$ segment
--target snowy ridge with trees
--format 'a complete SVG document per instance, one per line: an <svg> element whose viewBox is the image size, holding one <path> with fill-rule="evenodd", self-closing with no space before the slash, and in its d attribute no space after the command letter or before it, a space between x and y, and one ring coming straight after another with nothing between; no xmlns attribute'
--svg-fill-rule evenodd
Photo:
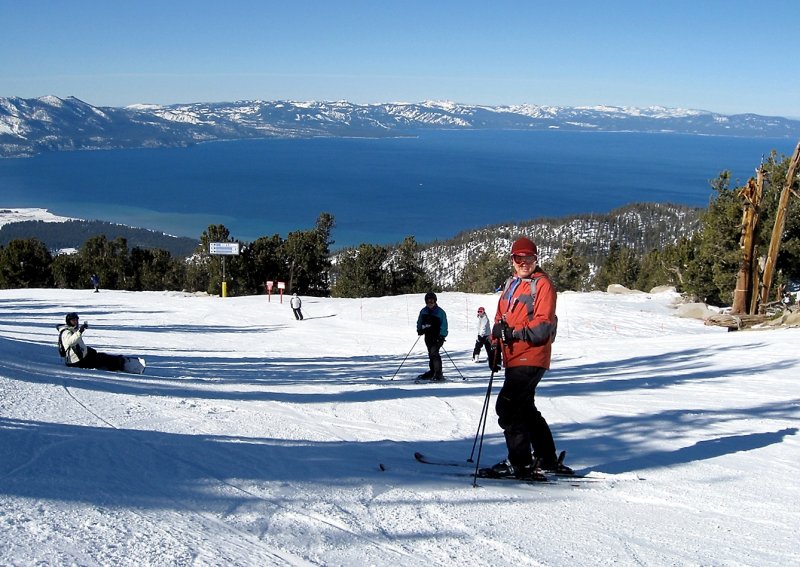
<svg viewBox="0 0 800 567"><path fill-rule="evenodd" d="M440 289L451 289L458 285L469 263L480 263L487 253L505 259L512 240L523 234L531 237L539 247L540 260L544 263L553 260L568 242L574 247L574 253L588 259L592 273L603 263L611 247L615 243L640 255L676 242L681 237L689 237L698 229L700 209L670 204L641 203L625 206L606 214L580 215L572 217L536 219L523 223L490 226L463 232L448 240L429 243L417 243L412 237L394 247L362 246L354 250L364 256L359 259L341 260L355 249L348 249L334 253L332 259L334 266L334 293L362 294L405 293L430 285ZM65 235L80 236L80 242L67 243L59 232L36 224L37 217L58 219L43 209L0 209L0 224L13 224L20 229L12 232L10 227L3 231L14 237L35 237L46 244L58 242L49 249L80 248L86 240L100 236L105 239L100 245L105 246L117 238L124 237L130 246L162 248L176 255L176 246L183 250L196 248L196 241L163 237L148 243L142 236L159 236L154 231L125 232L113 224L64 219L64 228L80 228L80 232L68 231ZM266 261L265 251L277 252L276 235L269 239L265 237L251 243L244 243L244 254L258 263L262 257L260 270L277 271L277 261ZM370 286L359 280L385 277L369 272L382 265L392 271L391 282L375 282ZM356 273L350 280L343 271L348 268ZM104 281L116 281L122 278L109 275ZM254 280L250 292L257 292L259 287ZM227 232L217 237L227 240L232 236ZM66 281L59 281L60 285L68 285ZM303 257L312 257L302 251ZM95 265L94 271L103 269Z"/></svg>
<svg viewBox="0 0 800 567"><path fill-rule="evenodd" d="M586 214L573 217L535 219L524 223L496 225L464 232L450 240L423 246L421 253L425 270L437 285L447 288L455 284L461 276L466 265L485 253L506 256L515 237L522 235L530 237L538 246L540 263L551 262L566 243L573 243L576 253L586 258L595 270L604 261L612 244L616 242L640 255L676 242L680 237L690 237L699 227L700 209L677 205L653 203L640 203L625 206L605 214Z"/></svg>

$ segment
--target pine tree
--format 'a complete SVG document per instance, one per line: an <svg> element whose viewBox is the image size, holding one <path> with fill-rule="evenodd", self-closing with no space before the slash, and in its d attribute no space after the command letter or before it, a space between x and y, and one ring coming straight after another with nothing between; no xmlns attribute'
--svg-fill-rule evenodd
<svg viewBox="0 0 800 567"><path fill-rule="evenodd" d="M391 291L391 279L390 274L384 267L389 255L388 249L379 245L362 244L357 247L346 250L339 254L338 260L334 269L335 279L331 292L334 297L347 297L351 298L364 297L377 297L389 295Z"/></svg>
<svg viewBox="0 0 800 567"><path fill-rule="evenodd" d="M145 249L136 247L131 250L130 258L132 273L132 289L137 290L157 291L168 290L181 290L184 284L186 267L184 261L172 257L168 251L160 249Z"/></svg>
<svg viewBox="0 0 800 567"><path fill-rule="evenodd" d="M587 288L590 271L590 267L588 261L577 253L573 242L570 241L565 243L554 259L550 262L545 262L542 268L549 275L557 290L562 291L568 290L577 291L583 291Z"/></svg>
<svg viewBox="0 0 800 567"><path fill-rule="evenodd" d="M132 283L130 279L130 265L129 252L126 239L120 236L109 242L105 235L90 237L79 250L78 257L81 268L81 280L78 287L88 286L90 277L95 274L99 277L102 287L109 289L131 289Z"/></svg>
<svg viewBox="0 0 800 567"><path fill-rule="evenodd" d="M694 257L696 245L693 237L681 237L677 242L665 246L661 249L653 249L641 259L641 265L638 278L635 287L640 290L647 291L658 286L674 286L679 293L685 291L687 269Z"/></svg>
<svg viewBox="0 0 800 567"><path fill-rule="evenodd" d="M487 249L465 266L463 271L455 286L456 290L468 293L489 293L495 291L512 273L508 258L499 255Z"/></svg>
<svg viewBox="0 0 800 567"><path fill-rule="evenodd" d="M334 223L333 216L327 213L321 213L318 218L315 228L309 231L297 231L289 233L285 245L285 253L287 258L288 274L287 284L290 291L305 294L324 296L329 294L330 246L333 242L330 238Z"/></svg>
<svg viewBox="0 0 800 567"><path fill-rule="evenodd" d="M81 265L80 260L77 254L72 254L62 253L55 257L51 265L51 272L54 284L57 288L68 289L74 289L86 286L85 281L81 282Z"/></svg>
<svg viewBox="0 0 800 567"><path fill-rule="evenodd" d="M407 236L400 245L390 263L391 277L391 295L427 292L433 288L433 283L426 273L422 265L419 246L413 236Z"/></svg>
<svg viewBox="0 0 800 567"><path fill-rule="evenodd" d="M604 263L599 269L594 279L593 287L604 291L612 284L618 284L630 288L634 288L636 284L640 268L640 262L635 252L631 249L626 247L622 247L619 242L613 241L609 249L609 252Z"/></svg>
<svg viewBox="0 0 800 567"><path fill-rule="evenodd" d="M223 274L223 260L220 255L210 255L210 244L235 242L230 236L230 232L223 224L210 225L202 234L194 254L187 264L186 275L186 283L188 288L194 291L205 291L210 294L221 294ZM235 278L237 270L237 256L225 257L225 279Z"/></svg>
<svg viewBox="0 0 800 567"><path fill-rule="evenodd" d="M42 242L34 238L11 240L6 247L0 247L0 288L21 288L50 287L53 282L51 267L53 259L50 253Z"/></svg>
<svg viewBox="0 0 800 567"><path fill-rule="evenodd" d="M271 237L261 237L247 246L244 254L247 268L243 283L246 287L248 293L265 293L266 281L287 281L288 271L285 243L277 233Z"/></svg>

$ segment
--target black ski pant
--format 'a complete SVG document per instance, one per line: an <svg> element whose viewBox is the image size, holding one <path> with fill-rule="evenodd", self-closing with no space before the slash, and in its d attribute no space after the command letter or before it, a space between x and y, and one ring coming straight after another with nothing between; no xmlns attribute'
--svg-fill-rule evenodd
<svg viewBox="0 0 800 567"><path fill-rule="evenodd" d="M91 347L87 347L87 354L77 363L70 366L82 368L110 370L111 371L121 371L124 367L124 357L120 355L112 355L100 352Z"/></svg>
<svg viewBox="0 0 800 567"><path fill-rule="evenodd" d="M293 312L295 316L296 320L302 320L303 318L303 316L300 308L292 308Z"/></svg>
<svg viewBox="0 0 800 567"><path fill-rule="evenodd" d="M546 421L535 405L535 389L546 372L546 368L524 366L506 368L504 383L498 395L496 409L499 425L503 429L508 451L508 459L514 467L522 467L533 464L531 447L536 458L544 462L545 466L553 466L556 461L556 451L552 433Z"/></svg>
<svg viewBox="0 0 800 567"><path fill-rule="evenodd" d="M429 368L435 377L442 374L442 360L439 351L443 342L442 338L438 335L430 336L426 334L425 337L425 344L428 352L429 362Z"/></svg>
<svg viewBox="0 0 800 567"><path fill-rule="evenodd" d="M479 355L482 348L485 348L488 360L492 360L492 351L491 338L487 336L479 336L476 340L472 355L473 358Z"/></svg>

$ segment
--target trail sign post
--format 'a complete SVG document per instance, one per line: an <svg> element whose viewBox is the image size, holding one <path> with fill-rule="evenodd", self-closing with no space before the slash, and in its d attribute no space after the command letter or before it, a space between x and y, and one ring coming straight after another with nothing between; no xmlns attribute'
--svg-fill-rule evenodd
<svg viewBox="0 0 800 567"><path fill-rule="evenodd" d="M240 246L238 242L227 242L223 243L209 243L209 253L212 255L222 255L222 266L223 268L221 297L227 297L227 284L225 272L225 257L231 255L239 255L240 250Z"/></svg>
<svg viewBox="0 0 800 567"><path fill-rule="evenodd" d="M285 287L285 282L279 282L281 281L277 282L278 288L280 291L280 303L282 304L283 295Z"/></svg>

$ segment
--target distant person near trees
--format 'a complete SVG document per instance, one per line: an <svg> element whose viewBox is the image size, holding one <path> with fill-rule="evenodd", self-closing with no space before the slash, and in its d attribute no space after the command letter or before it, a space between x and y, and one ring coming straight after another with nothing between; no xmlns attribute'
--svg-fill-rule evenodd
<svg viewBox="0 0 800 567"><path fill-rule="evenodd" d="M417 379L439 381L444 380L442 369L442 361L439 352L448 333L448 329L446 313L437 303L437 297L435 293L429 291L425 296L425 305L419 313L416 325L418 335L423 335L428 353L429 361L429 371L419 375Z"/></svg>
<svg viewBox="0 0 800 567"><path fill-rule="evenodd" d="M90 283L93 288L95 293L99 293L100 281L99 277L95 274L93 274L90 278Z"/></svg>
<svg viewBox="0 0 800 567"><path fill-rule="evenodd" d="M293 293L292 299L291 297L290 301L290 305L296 320L303 320L303 317L301 309L302 303L301 299L298 297L297 293Z"/></svg>
<svg viewBox="0 0 800 567"><path fill-rule="evenodd" d="M123 371L125 366L125 357L118 355L112 355L100 352L86 345L83 340L83 334L88 328L88 323L79 324L79 318L77 313L73 312L67 314L65 318L66 324L58 326L59 336L59 351L63 355L66 366L84 368L101 369L115 371Z"/></svg>
<svg viewBox="0 0 800 567"><path fill-rule="evenodd" d="M555 442L548 424L535 405L535 390L551 363L551 346L556 334L556 291L549 277L538 265L538 249L532 241L523 237L512 243L511 254L514 275L507 280L500 297L492 331L493 341L501 347L505 369L505 379L496 402L497 421L504 432L508 453L508 458L490 468L480 470L481 474L487 476L542 480L541 470L570 475L573 471L561 463L556 454Z"/></svg>

